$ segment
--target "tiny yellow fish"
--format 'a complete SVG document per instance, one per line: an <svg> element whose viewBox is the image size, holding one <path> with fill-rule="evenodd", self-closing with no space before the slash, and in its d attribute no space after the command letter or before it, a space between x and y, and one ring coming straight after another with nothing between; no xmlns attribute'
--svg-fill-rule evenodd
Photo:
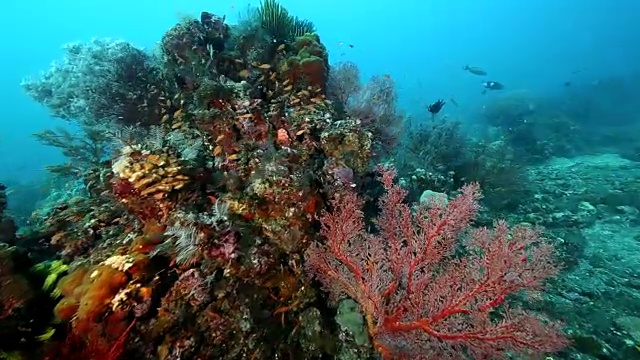
<svg viewBox="0 0 640 360"><path fill-rule="evenodd" d="M269 64L262 64L257 67L260 69L266 70L271 68L271 65Z"/></svg>
<svg viewBox="0 0 640 360"><path fill-rule="evenodd" d="M288 85L290 83L290 79L286 79L282 84L284 86Z"/></svg>
<svg viewBox="0 0 640 360"><path fill-rule="evenodd" d="M288 92L292 90L293 88L293 86L291 85L288 86L283 89L285 92Z"/></svg>
<svg viewBox="0 0 640 360"><path fill-rule="evenodd" d="M184 111L181 109L179 109L173 114L174 118L180 118L180 117L184 116Z"/></svg>
<svg viewBox="0 0 640 360"><path fill-rule="evenodd" d="M306 129L303 129L298 131L294 134L297 136L304 134L306 131Z"/></svg>
<svg viewBox="0 0 640 360"><path fill-rule="evenodd" d="M238 116L243 119L253 118L252 117L254 116L251 114L245 114Z"/></svg>
<svg viewBox="0 0 640 360"><path fill-rule="evenodd" d="M222 140L224 137L225 139L225 134L222 134L218 136L215 141L218 142Z"/></svg>
<svg viewBox="0 0 640 360"><path fill-rule="evenodd" d="M277 51L283 51L285 48L285 44L280 44L282 45L278 46Z"/></svg>
<svg viewBox="0 0 640 360"><path fill-rule="evenodd" d="M162 117L161 122L165 122L169 120L169 114L166 114Z"/></svg>
<svg viewBox="0 0 640 360"><path fill-rule="evenodd" d="M233 155L229 155L227 158L227 160L232 160L230 161L236 160L240 157L239 156L238 154L231 154Z"/></svg>
<svg viewBox="0 0 640 360"><path fill-rule="evenodd" d="M238 74L240 77L245 78L249 77L250 73L248 70L244 69L245 70L241 70Z"/></svg>
<svg viewBox="0 0 640 360"><path fill-rule="evenodd" d="M270 77L270 80L274 80L276 78L277 74L276 72L273 72Z"/></svg>
<svg viewBox="0 0 640 360"><path fill-rule="evenodd" d="M223 150L222 146L219 145L214 148L214 156L217 156L221 154Z"/></svg>
<svg viewBox="0 0 640 360"><path fill-rule="evenodd" d="M173 129L177 129L183 126L185 124L182 122L176 122L178 123L174 123L171 127Z"/></svg>

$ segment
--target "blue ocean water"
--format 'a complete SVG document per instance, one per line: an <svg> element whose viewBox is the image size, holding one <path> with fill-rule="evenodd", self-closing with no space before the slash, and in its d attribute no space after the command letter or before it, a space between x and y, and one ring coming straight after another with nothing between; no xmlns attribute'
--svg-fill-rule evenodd
<svg viewBox="0 0 640 360"><path fill-rule="evenodd" d="M529 306L565 323L570 345L554 357L560 359L640 359L640 273L637 268L640 261L640 144L636 135L640 127L640 24L637 19L640 4L632 1L575 0L397 1L330 0L319 2L284 0L279 2L293 15L312 21L328 55L329 64L356 63L363 82L376 75L394 82L397 95L397 110L406 126L391 157L383 159L397 168L399 181L409 192L409 200L427 203L434 193L445 196L469 182L478 182L486 195L478 225L491 225L492 218L542 226L558 252L562 269L542 306ZM52 117L49 109L34 101L21 85L24 79L36 79L64 56L63 43L87 42L96 37L123 40L152 52L167 31L187 17L199 18L203 10L223 17L228 24L236 24L248 8L261 6L259 1L55 1L42 0L30 2L8 0L2 4L0 40L4 47L0 61L0 86L3 106L0 134L0 184L7 185L8 211L24 229L50 215L44 210L61 186L51 179L46 167L67 161L59 149L41 144L32 134L59 127L78 132L78 123ZM342 163L330 171L373 199L381 194L366 187L373 163L362 171ZM479 142L468 145L470 155L459 149L443 150L458 138L442 129L459 122L464 135ZM279 243L290 267L297 271L304 250L292 250ZM247 222L278 211L260 209L251 214L238 212ZM148 235L148 222L132 222L126 234L140 231ZM272 135L280 147L303 132L280 137L280 131ZM341 358L350 358L328 345L317 352ZM319 208L315 194L303 208L311 214ZM62 251L50 257L71 264L81 256L70 258ZM219 200L223 192L219 186L202 196ZM177 272L188 281L200 279L184 267ZM431 111L429 106L441 98L445 102L442 111ZM68 230L57 229L45 238L70 236ZM375 345L392 347L389 339L370 339ZM486 82L502 83L505 89L489 90ZM362 335L346 325L359 347ZM486 75L471 74L464 66L480 68ZM327 313L340 313L341 306L326 305ZM288 303L274 311L279 314L294 307ZM178 236L180 230L170 229L162 235ZM408 351L409 345L394 343L397 349ZM517 298L515 304L528 304L528 300ZM243 209L239 202L224 206ZM359 311L354 302L349 311ZM420 127L431 129L421 134Z"/></svg>
<svg viewBox="0 0 640 360"><path fill-rule="evenodd" d="M569 0L560 2L544 1L511 2L501 1L403 1L396 4L386 1L360 3L331 0L318 5L297 1L282 1L285 6L300 17L313 19L330 53L330 61L355 61L359 66L364 78L377 74L389 74L396 80L401 106L409 113L421 111L434 98L455 96L463 114L473 114L487 98L480 95L480 80L459 70L466 64L488 68L493 78L508 83L510 88L546 94L562 91L564 81L589 82L608 77L635 73L640 50L637 45L640 36L634 16L640 5L627 1L618 2ZM156 3L67 1L63 2L46 1L26 2L10 0L5 3L1 17L4 30L0 35L6 49L1 73L2 93L8 103L3 118L6 124L0 137L2 180L29 181L41 175L42 167L59 159L52 149L40 146L31 136L33 132L60 124L47 116L47 111L31 101L19 86L24 77L37 75L62 56L61 45L72 41L87 41L94 37L124 39L138 46L152 48L161 35L182 15L197 14L205 8L214 13L226 14L231 23L249 5L259 3L243 1L181 1ZM18 147L26 149L17 154L11 150Z"/></svg>

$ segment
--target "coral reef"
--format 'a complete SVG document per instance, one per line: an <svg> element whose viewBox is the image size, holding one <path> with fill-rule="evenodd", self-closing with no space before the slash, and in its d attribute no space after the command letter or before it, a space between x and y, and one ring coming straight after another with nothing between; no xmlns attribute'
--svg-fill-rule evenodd
<svg viewBox="0 0 640 360"><path fill-rule="evenodd" d="M333 206L329 201L349 191L363 190L371 182L373 165L392 153L403 118L396 110L397 97L393 80L381 75L360 86L357 73L346 80L357 83L338 85L329 65L329 54L311 23L292 16L277 1L267 0L240 25L227 24L225 17L206 12L176 24L162 36L157 53L150 54L128 43L103 40L67 47L64 63L54 66L40 78L22 84L29 95L58 117L80 124L82 134L49 130L38 137L44 143L62 148L70 163L50 169L69 178L71 186L52 195L34 215L29 237L54 254L41 278L49 303L47 320L31 336L41 335L49 327L46 345L37 349L42 358L89 359L233 359L374 358L381 340L366 333L361 325L370 323L372 314L359 315L362 298L335 309L305 269L305 254L312 245L325 241L321 229L321 214ZM26 295L13 303L28 302L29 286L14 291ZM8 317L19 309L9 301Z"/></svg>

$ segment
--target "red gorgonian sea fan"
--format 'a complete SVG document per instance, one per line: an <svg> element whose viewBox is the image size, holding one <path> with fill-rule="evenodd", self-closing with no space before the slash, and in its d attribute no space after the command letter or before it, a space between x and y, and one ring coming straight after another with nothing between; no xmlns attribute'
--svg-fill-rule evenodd
<svg viewBox="0 0 640 360"><path fill-rule="evenodd" d="M314 244L307 252L307 269L325 286L334 301L346 295L358 302L362 309L373 345L386 359L412 357L416 359L490 359L506 357L506 352L542 353L558 351L568 344L558 324L520 309L508 308L505 303L505 296L524 290L538 290L545 279L555 275L558 269L553 260L553 247L541 239L538 230L519 226L510 230L505 222L496 222L493 230L482 228L471 230L465 244L465 256L453 256L462 234L466 234L478 209L479 189L476 184L461 188L461 194L447 203L433 201L412 212L411 207L403 202L407 192L393 183L395 172L383 169L381 178L387 193L379 201L381 212L375 221L379 232L367 234L364 225L361 199L350 190L333 201L333 212L322 215L322 232L327 244Z"/></svg>

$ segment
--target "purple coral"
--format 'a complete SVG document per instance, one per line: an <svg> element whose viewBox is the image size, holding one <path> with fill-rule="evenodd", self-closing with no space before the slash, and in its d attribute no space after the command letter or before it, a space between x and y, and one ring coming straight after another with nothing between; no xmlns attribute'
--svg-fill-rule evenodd
<svg viewBox="0 0 640 360"><path fill-rule="evenodd" d="M237 257L237 238L234 232L230 229L221 232L218 243L211 249L210 254L211 257L226 261L232 260Z"/></svg>

